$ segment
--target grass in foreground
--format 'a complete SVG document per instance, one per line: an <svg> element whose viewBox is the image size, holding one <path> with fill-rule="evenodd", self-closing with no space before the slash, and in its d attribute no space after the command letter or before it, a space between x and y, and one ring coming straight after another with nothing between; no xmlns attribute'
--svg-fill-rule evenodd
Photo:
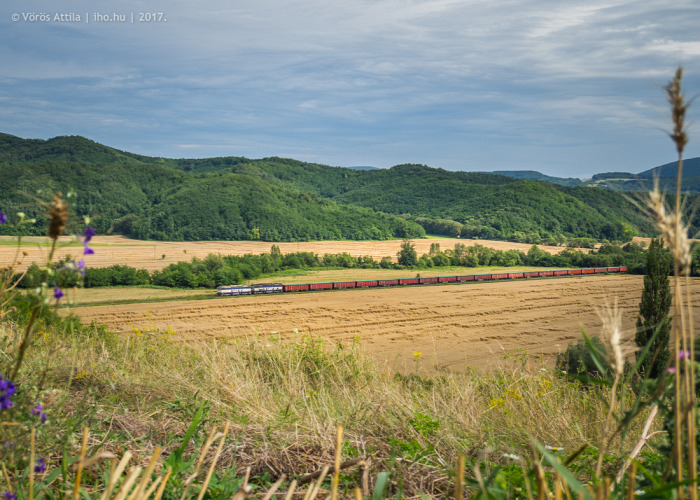
<svg viewBox="0 0 700 500"><path fill-rule="evenodd" d="M479 463L485 475L499 465L510 470L519 462L507 456L531 456L531 435L542 443L568 451L600 439L605 404L595 393L538 366L529 366L525 357L493 374L429 374L423 369L419 352L414 356L415 372L405 376L383 371L360 350L358 344L333 344L301 333L293 338L258 337L231 343L214 342L189 345L170 341L171 332L134 332L128 339L121 338L94 327L68 332L41 328L33 354L26 362L26 369L41 390L44 411L50 416L46 426L38 429L37 456L46 457L47 471L36 476L37 485L60 467L62 451L56 440L59 435L73 457L79 454L78 434L84 425L91 431L86 456L103 453L119 457L127 450L133 454L132 463L145 466L156 447L162 447L163 455L156 463L157 470L166 470L166 459L180 447L185 432L199 410L201 423L186 448L185 462L203 446L207 430L230 422L229 437L218 460L217 478L241 478L250 466L250 484L264 491L284 473L291 479L333 463L335 426L343 425L342 459L364 458L374 479L382 471L389 472L394 482L389 487L409 498L416 495L445 496L454 487L451 475L460 453ZM82 483L85 492L99 493L106 464L97 464L83 471ZM362 482L357 467L341 477L341 486L351 489ZM620 459L622 442L614 442L608 463L612 468ZM2 332L10 345L15 345L20 330L6 326ZM513 496L524 495L522 480L515 477L508 487ZM589 478L592 458L583 460L581 475ZM171 494L182 491L174 481ZM61 477L54 478L53 488L61 484ZM59 489L72 486L69 478Z"/></svg>

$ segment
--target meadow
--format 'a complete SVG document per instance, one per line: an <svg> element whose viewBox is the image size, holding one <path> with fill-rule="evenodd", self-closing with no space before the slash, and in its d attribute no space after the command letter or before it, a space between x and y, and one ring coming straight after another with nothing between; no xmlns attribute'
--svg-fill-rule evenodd
<svg viewBox="0 0 700 500"><path fill-rule="evenodd" d="M57 273L48 265L42 269L44 281L34 290L19 294L14 287L18 265L3 268L0 277L0 491L5 500L44 498L52 499L243 498L403 498L568 499L697 498L698 455L695 329L698 280L691 278L691 246L681 210L681 183L685 104L679 70L666 88L675 125L671 136L679 152L678 183L674 209L667 206L656 188L643 203L668 245L673 273L673 335L667 343L670 353L656 377L639 370L644 359L655 360L662 349L650 349L663 324L645 331L633 326L642 279L634 276L606 276L259 297L183 300L172 290L171 302L146 302L160 297L131 296L132 304L91 305L89 299L74 309L85 321L64 313L65 293L53 280ZM565 373L545 355L555 332L565 329L573 340L581 323L585 342L578 342L579 368ZM58 244L69 218L69 208L58 193L50 204L48 231L51 242L42 255L49 264L63 251ZM376 331L390 344L413 334L398 362L379 362L358 330L381 323ZM669 278L661 247L647 255L646 291L653 274L660 284ZM488 343L493 355L486 370L475 369L466 359ZM77 236L87 255L103 250L90 227ZM651 335L640 349L633 348L628 338L636 331ZM671 305L670 295L656 294L648 301L650 306ZM498 350L507 332L521 346ZM188 326L201 323L203 337L189 336ZM213 328L222 326L234 335L205 335ZM437 339L447 341L445 349L431 357ZM422 321L419 332L405 334L405 326ZM250 333L234 331L248 317ZM9 258L33 259L21 249ZM465 332L476 336L462 343L458 337ZM89 323L90 315L112 326ZM79 275L82 269L74 264L66 270Z"/></svg>

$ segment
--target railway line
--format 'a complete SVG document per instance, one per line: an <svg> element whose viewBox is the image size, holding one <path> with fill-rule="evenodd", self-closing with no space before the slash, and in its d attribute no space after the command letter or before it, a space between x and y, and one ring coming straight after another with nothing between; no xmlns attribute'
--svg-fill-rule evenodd
<svg viewBox="0 0 700 500"><path fill-rule="evenodd" d="M466 275L430 277L421 277L390 279L329 282L296 284L266 283L247 285L220 286L217 290L217 296L230 296L281 293L321 291L361 288L411 286L436 284L503 280L513 280L599 274L622 273L627 272L627 267L623 266L611 267L584 268L505 273L493 273Z"/></svg>

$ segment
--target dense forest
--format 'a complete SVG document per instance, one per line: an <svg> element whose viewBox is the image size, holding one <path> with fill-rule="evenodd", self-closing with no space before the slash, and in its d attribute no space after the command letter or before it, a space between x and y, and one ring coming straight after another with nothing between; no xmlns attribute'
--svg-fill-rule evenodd
<svg viewBox="0 0 700 500"><path fill-rule="evenodd" d="M19 211L38 219L36 224L22 229L39 235L45 231L46 221L39 218L38 201L47 201L55 191L77 194L72 200L77 215L90 217L98 234L110 232L141 239L170 240L232 240L299 241L303 240L417 238L429 233L474 238L556 243L583 238L626 242L636 235L654 235L654 227L635 203L640 197L591 187L568 187L540 181L473 172L453 172L421 165L401 165L388 169L363 170L328 166L275 157L256 160L239 157L196 159L172 159L148 157L120 151L77 136L55 138L48 140L27 140L0 133L0 176L3 180L0 209L11 217ZM4 235L16 230L10 224L0 227ZM696 206L696 197L685 204L690 212Z"/></svg>

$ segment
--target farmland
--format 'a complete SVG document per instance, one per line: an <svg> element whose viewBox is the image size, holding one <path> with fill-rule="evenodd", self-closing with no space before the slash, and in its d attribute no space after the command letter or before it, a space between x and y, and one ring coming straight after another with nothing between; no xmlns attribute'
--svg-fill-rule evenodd
<svg viewBox="0 0 700 500"><path fill-rule="evenodd" d="M94 320L123 333L138 329L142 331L164 331L169 327L179 340L230 339L275 333L293 339L295 331L343 342L359 337L361 346L376 359L397 369L412 368L413 352L423 352L424 366L462 371L469 366L485 368L503 359L505 355L516 355L527 350L530 355L542 355L550 361L572 341L579 337L581 327L591 334L598 334L600 327L599 310L606 302L611 305L616 301L623 313L623 327L629 337L634 328L643 277L611 275L573 278L359 290L177 301L77 307L72 311L88 322ZM700 280L694 280L693 297L700 297ZM132 292L116 289L114 299Z"/></svg>
<svg viewBox="0 0 700 500"><path fill-rule="evenodd" d="M135 240L119 236L95 236L90 245L95 247L96 253L85 258L86 264L91 267L106 267L115 264L126 265L151 271L162 269L173 263L190 260L194 257L203 258L210 254L232 255L257 254L269 252L273 244L278 245L283 254L294 252L312 252L320 255L346 252L354 256L372 256L376 261L387 255L395 260L401 244L401 240L375 241L325 241L290 243L276 243L257 241L160 242ZM531 245L511 242L443 238L445 239L414 239L415 248L419 255L428 252L432 243L438 242L442 249L454 248L455 243L462 243L468 246L478 244L499 250L515 249L527 252ZM48 253L48 245L45 238L23 238L23 248L27 253L18 269L24 269L33 261L42 262ZM82 256L82 244L63 237L56 253L56 260L65 256L78 257ZM11 262L16 250L10 237L0 237L0 262ZM561 251L565 247L541 246L542 250L555 254Z"/></svg>

